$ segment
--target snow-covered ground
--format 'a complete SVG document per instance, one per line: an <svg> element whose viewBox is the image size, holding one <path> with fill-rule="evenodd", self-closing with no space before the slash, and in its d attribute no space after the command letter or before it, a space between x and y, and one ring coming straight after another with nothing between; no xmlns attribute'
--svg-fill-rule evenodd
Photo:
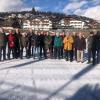
<svg viewBox="0 0 100 100"><path fill-rule="evenodd" d="M0 62L0 100L100 100L100 65L92 66L85 63L78 63L74 61L75 62L69 63L71 62L66 62L64 59L60 60L48 59L39 61L37 60L34 61L31 57L31 59L27 59L19 60L21 59L15 60L17 59L5 61L4 62Z"/></svg>

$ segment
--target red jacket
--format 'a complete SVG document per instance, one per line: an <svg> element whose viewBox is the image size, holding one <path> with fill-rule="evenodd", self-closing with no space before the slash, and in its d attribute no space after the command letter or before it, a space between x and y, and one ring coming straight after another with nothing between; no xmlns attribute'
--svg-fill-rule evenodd
<svg viewBox="0 0 100 100"><path fill-rule="evenodd" d="M15 44L14 41L15 43L15 38L14 34L10 33L9 32L8 39L8 45L11 49L12 48L16 45Z"/></svg>

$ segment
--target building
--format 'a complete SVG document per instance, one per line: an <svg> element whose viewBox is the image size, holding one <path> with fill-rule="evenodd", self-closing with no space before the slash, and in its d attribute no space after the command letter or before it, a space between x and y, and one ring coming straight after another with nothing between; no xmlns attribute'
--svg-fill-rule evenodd
<svg viewBox="0 0 100 100"><path fill-rule="evenodd" d="M69 28L70 21L69 18L64 18L60 20L59 23L59 27L58 25L59 29L65 29Z"/></svg>
<svg viewBox="0 0 100 100"><path fill-rule="evenodd" d="M38 16L30 16L32 17L28 20L24 20L23 23L23 29L33 28L31 29L36 30L43 30L47 31L51 29L52 29L52 21L50 21L50 19L46 17Z"/></svg>
<svg viewBox="0 0 100 100"><path fill-rule="evenodd" d="M77 29L83 29L85 24L83 21L77 20L71 20L69 26L70 26Z"/></svg>
<svg viewBox="0 0 100 100"><path fill-rule="evenodd" d="M77 29L81 29L86 28L85 23L85 22L78 20L77 20L73 18L67 17L64 18L59 21L58 28L61 29L70 29L74 28Z"/></svg>
<svg viewBox="0 0 100 100"><path fill-rule="evenodd" d="M30 26L31 22L30 20L24 20L23 23L22 27L24 28L22 29L27 29L31 28L31 24Z"/></svg>

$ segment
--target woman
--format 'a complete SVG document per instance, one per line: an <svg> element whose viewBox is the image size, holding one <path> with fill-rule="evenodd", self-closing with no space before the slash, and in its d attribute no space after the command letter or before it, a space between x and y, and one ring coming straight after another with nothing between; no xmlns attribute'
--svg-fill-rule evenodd
<svg viewBox="0 0 100 100"><path fill-rule="evenodd" d="M15 57L15 37L13 32L11 31L13 30L9 30L9 33L7 37L8 43L8 58L10 61L10 56L12 51L12 55L14 59Z"/></svg>
<svg viewBox="0 0 100 100"><path fill-rule="evenodd" d="M73 38L70 33L67 33L66 36L63 41L64 45L65 55L66 61L68 61L70 57L70 62L74 61L73 60L73 51L72 53L73 47L73 42L74 42Z"/></svg>

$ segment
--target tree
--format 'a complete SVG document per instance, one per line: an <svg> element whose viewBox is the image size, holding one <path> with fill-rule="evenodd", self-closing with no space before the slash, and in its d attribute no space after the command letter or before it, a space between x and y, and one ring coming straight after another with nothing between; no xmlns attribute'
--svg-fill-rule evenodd
<svg viewBox="0 0 100 100"><path fill-rule="evenodd" d="M33 6L32 10L32 14L35 14L36 12L35 8Z"/></svg>
<svg viewBox="0 0 100 100"><path fill-rule="evenodd" d="M16 17L12 19L12 27L15 28L21 28L20 21L19 23L18 17L17 19Z"/></svg>

